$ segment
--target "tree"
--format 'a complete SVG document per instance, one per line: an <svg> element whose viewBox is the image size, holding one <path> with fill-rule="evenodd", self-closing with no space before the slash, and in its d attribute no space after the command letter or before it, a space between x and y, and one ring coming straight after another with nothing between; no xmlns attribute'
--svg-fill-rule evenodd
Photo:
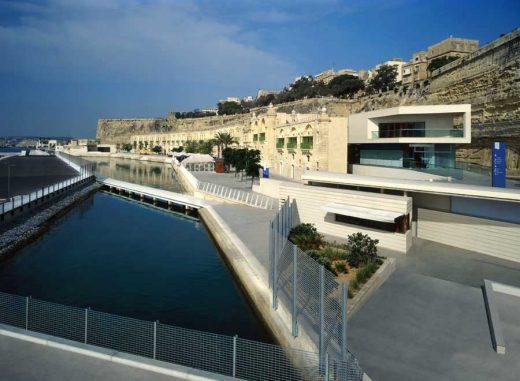
<svg viewBox="0 0 520 381"><path fill-rule="evenodd" d="M227 101L225 102L219 102L218 105L218 114L221 115L230 115L243 113L245 111L240 103Z"/></svg>
<svg viewBox="0 0 520 381"><path fill-rule="evenodd" d="M217 145L218 149L218 157L220 157L221 152L230 145L239 143L238 142L236 138L235 138L230 134L226 132L219 132L215 135L214 139L214 143Z"/></svg>
<svg viewBox="0 0 520 381"><path fill-rule="evenodd" d="M436 58L431 61L428 65L427 69L430 73L447 64L453 61L458 59L460 57L454 56L444 56L442 57Z"/></svg>
<svg viewBox="0 0 520 381"><path fill-rule="evenodd" d="M264 168L260 165L261 159L261 154L260 150L246 150L245 164L245 168L246 176L251 176L252 186L255 177L259 177L259 172L261 168Z"/></svg>
<svg viewBox="0 0 520 381"><path fill-rule="evenodd" d="M199 142L198 151L203 154L212 154L215 144L214 140L210 139L211 140L203 141Z"/></svg>
<svg viewBox="0 0 520 381"><path fill-rule="evenodd" d="M133 145L128 143L124 143L123 145L122 143L121 149L124 151L128 152L132 150L133 146ZM135 145L135 142L134 143Z"/></svg>
<svg viewBox="0 0 520 381"><path fill-rule="evenodd" d="M376 75L370 80L369 87L369 91L374 92L387 91L392 89L396 86L397 69L395 66L389 65L381 65L377 71Z"/></svg>
<svg viewBox="0 0 520 381"><path fill-rule="evenodd" d="M359 91L364 89L365 87L364 81L359 79L360 78L347 74L334 77L326 87L328 94L329 94L335 97L344 98L351 96Z"/></svg>
<svg viewBox="0 0 520 381"><path fill-rule="evenodd" d="M184 149L186 153L195 153L198 149L198 143L195 141L191 140L186 142Z"/></svg>
<svg viewBox="0 0 520 381"><path fill-rule="evenodd" d="M158 146L154 146L152 149L153 152L158 154L162 152L162 147L157 145Z"/></svg>

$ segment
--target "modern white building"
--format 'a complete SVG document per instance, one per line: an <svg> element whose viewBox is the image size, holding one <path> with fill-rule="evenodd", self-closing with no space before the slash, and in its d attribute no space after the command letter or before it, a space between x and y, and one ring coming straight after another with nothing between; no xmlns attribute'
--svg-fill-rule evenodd
<svg viewBox="0 0 520 381"><path fill-rule="evenodd" d="M460 105L442 105L402 106L349 115L348 125L348 138L349 164L414 169L423 172L447 176L456 176L455 158L456 144L471 143L471 105L467 104Z"/></svg>
<svg viewBox="0 0 520 381"><path fill-rule="evenodd" d="M343 237L355 229L380 240L381 247L406 253L413 245L413 237L505 259L520 262L520 194L518 190L444 182L433 182L421 180L407 180L326 172L308 171L301 177L307 184L298 199L298 195L293 196L296 200L299 212L304 218L302 222L312 222L317 224L325 233L329 232L338 237ZM331 192L336 192L333 208L331 206L332 200L327 199L324 195ZM360 215L357 209L351 206L361 207L367 209ZM402 215L410 221L408 225L402 223ZM372 201L368 203L363 200L372 197ZM314 203L310 210L305 205ZM347 192L344 196L338 192ZM395 219L389 221L386 216ZM393 217L389 212L394 212Z"/></svg>

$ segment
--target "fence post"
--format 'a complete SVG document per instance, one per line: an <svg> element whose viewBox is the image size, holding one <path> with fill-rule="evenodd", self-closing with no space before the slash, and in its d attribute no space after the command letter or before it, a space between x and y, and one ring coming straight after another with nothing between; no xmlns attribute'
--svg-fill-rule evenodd
<svg viewBox="0 0 520 381"><path fill-rule="evenodd" d="M324 367L325 365L324 374L324 381L329 381L329 358L328 353L325 353L325 362Z"/></svg>
<svg viewBox="0 0 520 381"><path fill-rule="evenodd" d="M85 309L85 313L84 336L84 343L87 344L88 336L88 313L89 307L88 307L86 308Z"/></svg>
<svg viewBox="0 0 520 381"><path fill-rule="evenodd" d="M156 355L157 339L157 327L158 321L154 321L154 325L153 348L153 359L156 359Z"/></svg>
<svg viewBox="0 0 520 381"><path fill-rule="evenodd" d="M237 356L237 341L238 335L235 335L233 338L233 360L232 377L235 378L236 378L236 374Z"/></svg>
<svg viewBox="0 0 520 381"><path fill-rule="evenodd" d="M325 323L324 308L325 289L324 280L324 266L320 264L319 271L319 278L320 282L319 289L320 294L319 307L319 352L321 367L323 367L323 361L325 353L324 349L325 343L324 327Z"/></svg>
<svg viewBox="0 0 520 381"><path fill-rule="evenodd" d="M270 222L269 239L270 250L269 253L269 287L272 288L273 280L273 272L272 274L273 264L274 244L274 236L273 225L273 221Z"/></svg>
<svg viewBox="0 0 520 381"><path fill-rule="evenodd" d="M277 265L279 254L278 256L278 252L275 251L273 258L273 278L272 297L272 301L273 305L272 306L274 310L277 310L277 290L278 286L277 277L277 269L278 263Z"/></svg>
<svg viewBox="0 0 520 381"><path fill-rule="evenodd" d="M342 317L341 348L341 352L342 360L346 361L347 357L347 314L348 283L342 283Z"/></svg>
<svg viewBox="0 0 520 381"><path fill-rule="evenodd" d="M28 330L29 324L29 302L30 296L27 296L26 299L26 308L25 325L25 329Z"/></svg>
<svg viewBox="0 0 520 381"><path fill-rule="evenodd" d="M292 300L292 333L293 337L298 337L297 314L297 253L298 247L295 245L293 245L293 269Z"/></svg>

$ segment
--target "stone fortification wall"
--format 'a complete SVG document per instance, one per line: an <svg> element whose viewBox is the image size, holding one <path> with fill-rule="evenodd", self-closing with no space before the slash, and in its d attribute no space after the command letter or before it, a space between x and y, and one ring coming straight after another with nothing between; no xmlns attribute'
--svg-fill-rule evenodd
<svg viewBox="0 0 520 381"><path fill-rule="evenodd" d="M348 116L349 114L402 105L441 104L455 104L468 103L472 105L473 143L469 146L460 147L465 152L458 157L489 167L490 149L487 145L489 138L514 139L508 150L508 169L520 173L518 165L518 150L515 143L520 136L520 28L465 57L455 61L434 72L432 78L409 86L402 86L385 93L358 97L354 99L342 100L331 98L306 99L284 104L277 105L277 111L289 113L293 111L302 114L316 113L324 106L330 116ZM119 143L128 142L131 135L152 133L207 130L217 126L244 125L251 117L250 113L240 115L187 119L164 118L150 119L102 119L98 121L97 138L104 143ZM250 111L261 115L267 108L259 108Z"/></svg>

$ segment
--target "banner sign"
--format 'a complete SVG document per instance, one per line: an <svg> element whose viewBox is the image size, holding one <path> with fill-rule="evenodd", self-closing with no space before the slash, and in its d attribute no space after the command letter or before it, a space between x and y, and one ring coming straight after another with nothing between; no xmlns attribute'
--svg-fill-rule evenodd
<svg viewBox="0 0 520 381"><path fill-rule="evenodd" d="M492 186L506 188L506 144L503 142L494 142L492 149Z"/></svg>

